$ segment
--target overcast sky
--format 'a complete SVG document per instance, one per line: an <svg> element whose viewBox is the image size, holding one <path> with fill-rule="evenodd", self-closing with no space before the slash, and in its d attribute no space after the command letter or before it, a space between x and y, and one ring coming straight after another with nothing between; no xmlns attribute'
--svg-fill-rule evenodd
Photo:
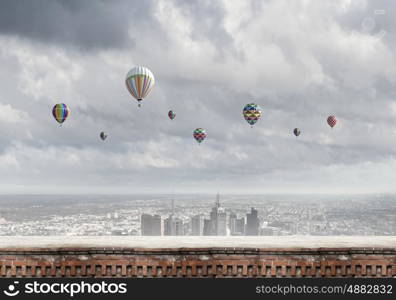
<svg viewBox="0 0 396 300"><path fill-rule="evenodd" d="M286 193L371 193L396 192L396 31L395 1L332 0L214 1L76 1L0 1L0 193L120 193L161 192ZM152 69L156 79L156 86L139 108L126 89L124 81L127 71L138 64ZM243 105L254 101L262 107L262 117L252 129L242 116ZM61 128L51 115L53 104L65 102L72 112ZM200 146L191 136L196 127L206 128L207 138ZM325 123L329 114L335 114L339 122L333 130ZM176 120L170 121L166 115L170 108L176 112ZM302 130L301 136L297 138L291 133L296 126ZM109 136L104 143L98 136L103 129Z"/></svg>

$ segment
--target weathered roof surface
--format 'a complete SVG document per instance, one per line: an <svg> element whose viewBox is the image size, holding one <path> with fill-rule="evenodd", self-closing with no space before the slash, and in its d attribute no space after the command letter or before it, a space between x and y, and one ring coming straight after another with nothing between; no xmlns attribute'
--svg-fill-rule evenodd
<svg viewBox="0 0 396 300"><path fill-rule="evenodd" d="M134 248L207 248L219 247L230 248L236 247L251 248L396 248L396 236L266 236L248 237L244 236L212 237L205 236L195 237L190 236L170 237L114 236L12 236L0 236L0 248L43 248L76 247L80 248L89 247L100 247L109 248L113 247Z"/></svg>

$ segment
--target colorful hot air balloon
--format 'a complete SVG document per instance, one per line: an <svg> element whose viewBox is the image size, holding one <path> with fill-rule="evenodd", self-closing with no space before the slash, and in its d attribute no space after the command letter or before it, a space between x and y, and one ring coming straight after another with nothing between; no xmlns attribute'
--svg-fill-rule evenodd
<svg viewBox="0 0 396 300"><path fill-rule="evenodd" d="M328 117L327 120L328 125L332 128L337 124L337 120L335 116L332 115Z"/></svg>
<svg viewBox="0 0 396 300"><path fill-rule="evenodd" d="M176 114L176 113L171 110L168 112L168 117L172 120L175 118Z"/></svg>
<svg viewBox="0 0 396 300"><path fill-rule="evenodd" d="M130 93L138 102L138 106L140 107L140 101L144 99L149 93L152 89L154 85L155 81L153 73L146 67L138 66L131 69L128 73L125 80L127 88Z"/></svg>
<svg viewBox="0 0 396 300"><path fill-rule="evenodd" d="M104 141L107 137L107 134L103 132L101 132L100 134L100 138Z"/></svg>
<svg viewBox="0 0 396 300"><path fill-rule="evenodd" d="M70 111L66 104L61 103L55 105L52 110L52 113L56 121L62 125L62 124L70 114Z"/></svg>
<svg viewBox="0 0 396 300"><path fill-rule="evenodd" d="M295 128L293 132L295 136L299 136L301 134L301 130L299 128Z"/></svg>
<svg viewBox="0 0 396 300"><path fill-rule="evenodd" d="M206 138L207 134L205 129L201 128L198 128L194 130L193 135L197 142L200 143Z"/></svg>
<svg viewBox="0 0 396 300"><path fill-rule="evenodd" d="M254 103L249 103L251 104L246 104L243 110L243 115L246 121L253 127L254 124L258 121L261 116L261 110L259 106L258 105Z"/></svg>

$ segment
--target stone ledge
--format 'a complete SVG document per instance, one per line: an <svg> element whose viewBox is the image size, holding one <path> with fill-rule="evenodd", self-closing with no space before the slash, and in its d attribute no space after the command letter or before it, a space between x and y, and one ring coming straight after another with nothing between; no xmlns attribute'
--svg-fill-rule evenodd
<svg viewBox="0 0 396 300"><path fill-rule="evenodd" d="M294 248L305 249L336 248L354 249L396 249L396 236L275 236L244 236L210 237L206 236L194 237L190 236L170 237L153 237L131 236L123 237L113 236L13 236L0 236L0 249L9 248L70 248L121 249L125 248L129 249L133 248L138 249L184 249L191 248L200 249L204 248L229 249L268 249L277 248L290 249Z"/></svg>

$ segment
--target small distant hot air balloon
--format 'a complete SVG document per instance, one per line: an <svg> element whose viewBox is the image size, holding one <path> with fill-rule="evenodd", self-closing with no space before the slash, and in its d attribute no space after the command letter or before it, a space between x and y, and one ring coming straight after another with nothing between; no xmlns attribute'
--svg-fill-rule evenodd
<svg viewBox="0 0 396 300"><path fill-rule="evenodd" d="M297 137L301 134L301 130L299 128L295 128L293 132L296 137L297 135Z"/></svg>
<svg viewBox="0 0 396 300"><path fill-rule="evenodd" d="M70 111L66 104L61 103L55 105L52 110L52 113L56 121L62 125L62 123L66 120L70 113Z"/></svg>
<svg viewBox="0 0 396 300"><path fill-rule="evenodd" d="M257 104L253 103L249 103L251 104L246 104L244 108L243 109L243 115L246 121L253 127L254 124L258 121L261 116L261 111L260 107Z"/></svg>
<svg viewBox="0 0 396 300"><path fill-rule="evenodd" d="M100 138L104 141L107 137L107 134L103 132L101 132L100 134Z"/></svg>
<svg viewBox="0 0 396 300"><path fill-rule="evenodd" d="M206 138L207 134L205 129L201 128L198 128L194 130L193 135L196 140L199 144Z"/></svg>
<svg viewBox="0 0 396 300"><path fill-rule="evenodd" d="M147 67L138 66L131 69L128 73L125 80L126 86L131 95L138 101L138 105L140 108L140 103L149 93L152 89L155 83L154 75Z"/></svg>
<svg viewBox="0 0 396 300"><path fill-rule="evenodd" d="M171 110L168 112L168 117L172 120L175 118L176 114L176 113Z"/></svg>
<svg viewBox="0 0 396 300"><path fill-rule="evenodd" d="M327 120L328 125L332 128L337 124L337 120L335 116L332 115L328 117Z"/></svg>

